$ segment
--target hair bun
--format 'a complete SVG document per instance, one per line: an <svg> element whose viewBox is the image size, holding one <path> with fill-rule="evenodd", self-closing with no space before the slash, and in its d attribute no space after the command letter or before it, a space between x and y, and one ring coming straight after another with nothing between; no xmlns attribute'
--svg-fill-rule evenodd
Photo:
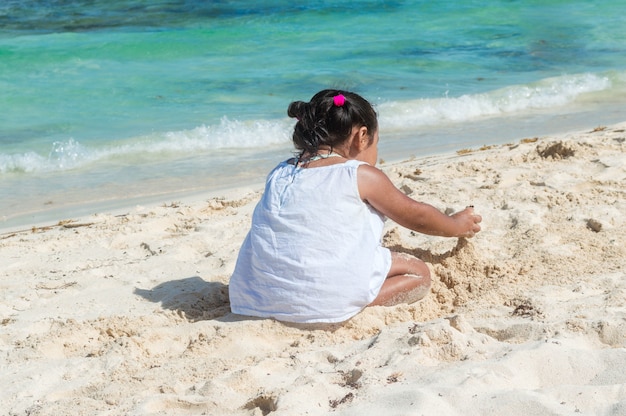
<svg viewBox="0 0 626 416"><path fill-rule="evenodd" d="M289 105L287 113L289 117L294 118L301 120L307 112L307 108L309 105L308 103L301 101L297 101L293 102Z"/></svg>

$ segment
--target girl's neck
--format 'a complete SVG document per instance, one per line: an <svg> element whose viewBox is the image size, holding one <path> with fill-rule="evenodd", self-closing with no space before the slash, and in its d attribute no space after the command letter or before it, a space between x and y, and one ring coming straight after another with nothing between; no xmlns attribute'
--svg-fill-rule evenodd
<svg viewBox="0 0 626 416"><path fill-rule="evenodd" d="M308 158L308 161L315 161L332 157L341 157L345 158L344 156L338 153L334 152L330 151L332 152L324 153L317 153Z"/></svg>
<svg viewBox="0 0 626 416"><path fill-rule="evenodd" d="M310 162L314 162L331 158L341 158L348 159L344 155L336 151L329 149L319 149L318 151L312 154L310 153L304 153L299 157L298 162L299 165L306 165L310 163Z"/></svg>

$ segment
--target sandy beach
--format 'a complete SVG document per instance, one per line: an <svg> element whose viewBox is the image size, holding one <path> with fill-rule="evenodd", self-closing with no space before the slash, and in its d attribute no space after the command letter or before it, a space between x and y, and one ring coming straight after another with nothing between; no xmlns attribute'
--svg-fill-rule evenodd
<svg viewBox="0 0 626 416"><path fill-rule="evenodd" d="M471 240L422 236L387 221L384 245L417 256L428 262L435 282L430 295L418 304L369 308L345 323L333 325L294 325L231 314L227 295L229 278L262 188L258 185L233 189L219 197L205 196L77 218L60 218L57 224L0 232L0 415L400 415L626 415L626 123L585 131L538 138L379 165L412 198L433 204L443 211L456 211L472 204L483 217L483 231Z"/></svg>

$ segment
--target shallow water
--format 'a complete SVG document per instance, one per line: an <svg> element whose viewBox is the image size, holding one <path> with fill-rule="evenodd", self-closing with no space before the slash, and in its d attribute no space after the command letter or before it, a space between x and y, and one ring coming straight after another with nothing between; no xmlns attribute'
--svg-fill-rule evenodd
<svg viewBox="0 0 626 416"><path fill-rule="evenodd" d="M321 88L336 87L356 91L374 103L381 119L380 158L391 160L578 129L623 121L626 96L626 29L622 22L626 2L546 1L441 2L409 1L321 1L312 5L304 1L117 1L47 1L5 1L0 6L0 216L3 225L11 226L120 206L147 198L155 200L203 190L217 190L251 181L261 181L269 168L291 154L290 133L293 123L285 114L289 101L306 100Z"/></svg>

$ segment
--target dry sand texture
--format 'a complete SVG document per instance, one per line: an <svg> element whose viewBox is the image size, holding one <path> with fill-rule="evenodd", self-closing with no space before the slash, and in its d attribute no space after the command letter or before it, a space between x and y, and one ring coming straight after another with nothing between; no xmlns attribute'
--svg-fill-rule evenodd
<svg viewBox="0 0 626 416"><path fill-rule="evenodd" d="M136 207L118 215L103 213L50 226L0 234L0 376L0 414L11 415L319 415L323 414L352 415L626 415L626 123L588 132L545 138L381 165L397 185L413 198L455 211L472 204L483 217L483 232L470 241L422 236L388 222L385 245L418 256L430 263L434 279L433 292L420 304L369 308L343 325L291 325L233 315L229 310L226 286L261 188L236 189L223 198L203 198L151 207Z"/></svg>

